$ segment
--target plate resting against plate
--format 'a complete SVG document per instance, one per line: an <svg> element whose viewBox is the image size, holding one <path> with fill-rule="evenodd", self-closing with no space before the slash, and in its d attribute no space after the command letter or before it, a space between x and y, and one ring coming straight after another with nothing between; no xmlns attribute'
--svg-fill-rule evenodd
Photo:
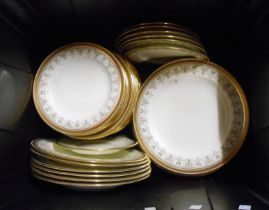
<svg viewBox="0 0 269 210"><path fill-rule="evenodd" d="M101 137L100 133L108 135L115 131L106 132L106 129L113 125L122 114L130 102L129 98L131 91L139 87L138 83L129 84L132 78L137 76L130 71L125 69L115 55L106 49L98 45L90 43L74 43L63 47L56 50L47 57L41 65L35 77L33 94L35 105L40 116L50 127L66 135L76 138L95 139ZM121 118L122 124L129 120L131 114Z"/></svg>
<svg viewBox="0 0 269 210"><path fill-rule="evenodd" d="M154 63L159 64L163 64L169 61L181 58L195 58L204 60L208 60L207 54L195 33L185 27L174 24L170 24L165 22L157 22L155 23L149 23L141 25L137 25L125 30L116 40L115 45L117 50L121 53L128 59L131 61L140 63L141 62Z"/></svg>
<svg viewBox="0 0 269 210"><path fill-rule="evenodd" d="M225 70L221 67L211 62L194 59L187 59L171 62L161 67L150 76L143 85L138 99L133 117L135 133L142 147L156 164L169 171L177 174L188 175L201 175L211 173L224 165L237 153L245 138L247 133L249 118L249 113L246 98L240 86L234 78Z"/></svg>

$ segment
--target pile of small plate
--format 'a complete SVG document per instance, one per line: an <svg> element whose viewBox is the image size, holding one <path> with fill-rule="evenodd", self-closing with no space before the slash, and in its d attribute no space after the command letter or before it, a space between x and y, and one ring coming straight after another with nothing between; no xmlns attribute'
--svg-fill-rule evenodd
<svg viewBox="0 0 269 210"><path fill-rule="evenodd" d="M64 138L55 140L42 138L32 141L31 146L32 157L31 166L33 175L38 179L52 183L62 185L66 187L83 190L96 189L102 189L116 187L141 181L149 177L151 172L150 160L147 154L136 148L137 142L124 136L117 136L106 139L90 142Z"/></svg>
<svg viewBox="0 0 269 210"><path fill-rule="evenodd" d="M148 62L152 63L163 64L169 61L177 59L186 58L195 58L204 60L208 60L207 54L197 35L193 31L188 28L173 23L161 22L155 22L151 23L144 23L136 25L125 30L117 39L115 43L117 50L129 60L133 62Z"/></svg>
<svg viewBox="0 0 269 210"><path fill-rule="evenodd" d="M49 126L55 130L73 138L86 140L102 138L117 132L125 127L130 121L135 102L139 91L140 83L139 77L135 69L128 61L104 48L98 45L90 43L75 43L60 48L51 53L42 63L35 77L33 92L34 103L38 112L41 117Z"/></svg>

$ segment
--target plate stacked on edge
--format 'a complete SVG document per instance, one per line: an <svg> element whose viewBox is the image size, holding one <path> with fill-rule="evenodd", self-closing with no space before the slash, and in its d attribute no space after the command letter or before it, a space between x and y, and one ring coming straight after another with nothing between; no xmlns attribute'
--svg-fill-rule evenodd
<svg viewBox="0 0 269 210"><path fill-rule="evenodd" d="M211 62L194 59L181 59L164 65L158 69L146 80L141 89L133 117L135 134L142 148L151 158L157 165L173 173L184 175L204 175L214 172L228 162L239 150L245 139L247 133L249 120L249 113L247 101L244 92L234 77L221 67Z"/></svg>
<svg viewBox="0 0 269 210"><path fill-rule="evenodd" d="M51 127L55 130L73 138L89 140L102 138L117 132L125 127L130 121L135 102L139 91L140 83L139 77L134 67L126 60L104 48L98 45L90 43L75 43L60 48L50 54L42 63L35 77L33 92L34 102L37 110L42 119Z"/></svg>
<svg viewBox="0 0 269 210"><path fill-rule="evenodd" d="M184 58L195 58L204 60L208 60L207 54L197 35L190 29L173 23L161 22L154 22L152 23L144 23L136 25L125 30L123 32L116 40L115 45L116 49L129 60L133 62L145 62L152 63L163 64L169 61Z"/></svg>
<svg viewBox="0 0 269 210"><path fill-rule="evenodd" d="M44 139L40 138L32 141L31 145L32 159L31 165L33 175L37 178L41 180L71 188L83 190L98 189L103 189L115 187L133 183L141 181L149 177L151 172L150 159L144 152L135 147L137 143L134 141L124 136L119 136L108 139L102 139L95 142L93 141L89 142L70 139L57 139L59 140Z"/></svg>

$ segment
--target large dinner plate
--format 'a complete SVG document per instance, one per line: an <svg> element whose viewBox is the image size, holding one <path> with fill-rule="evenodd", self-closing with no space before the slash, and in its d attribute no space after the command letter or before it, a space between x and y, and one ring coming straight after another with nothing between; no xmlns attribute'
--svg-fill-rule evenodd
<svg viewBox="0 0 269 210"><path fill-rule="evenodd" d="M32 163L41 167L46 168L50 170L54 170L58 171L75 173L86 174L116 174L127 173L135 171L141 170L150 166L150 160L142 165L137 166L121 167L110 168L106 167L83 166L79 166L68 164L61 163L51 160L39 157L32 157L31 160Z"/></svg>
<svg viewBox="0 0 269 210"><path fill-rule="evenodd" d="M34 176L38 179L48 182L61 185L65 187L77 190L100 190L109 189L117 187L128 184L130 184L142 181L146 179L150 176L150 173L140 178L131 180L129 181L116 182L106 183L91 183L79 182L65 181L55 178L50 178L43 175L40 175L36 173L33 173L33 177Z"/></svg>
<svg viewBox="0 0 269 210"><path fill-rule="evenodd" d="M198 175L211 173L219 168L229 161L238 151L244 140L248 129L249 115L247 101L242 89L234 77L221 67L211 62L192 59L185 59L172 62L161 67L148 78L142 87L135 111L134 116L134 130L141 146L149 155L156 164L174 173L188 175Z"/></svg>
<svg viewBox="0 0 269 210"><path fill-rule="evenodd" d="M56 144L54 140L46 139L40 139L42 138L35 140L32 142L32 148L38 152L54 157L61 159L69 160L73 161L91 163L112 163L110 164L117 163L135 163L140 162L146 159L146 154L143 152L137 149L130 149L122 150L118 152L110 154L100 155L87 155L75 153L66 149L66 148L60 145Z"/></svg>
<svg viewBox="0 0 269 210"><path fill-rule="evenodd" d="M138 173L125 176L113 176L109 177L95 176L97 175L91 176L85 176L87 175L82 176L78 176L63 174L58 174L54 172L45 171L37 168L36 167L32 167L32 171L35 173L51 178L55 178L60 180L67 181L83 182L88 183L110 183L115 182L130 181L132 180L141 178L151 173L151 168L149 167L141 172Z"/></svg>
<svg viewBox="0 0 269 210"><path fill-rule="evenodd" d="M123 75L117 60L113 54L99 45L88 43L76 43L59 48L47 57L41 65L35 78L33 94L36 107L38 112L44 121L50 126L56 130L65 134L74 135L81 135L90 133L102 128L109 123L116 113L120 105L124 82Z"/></svg>

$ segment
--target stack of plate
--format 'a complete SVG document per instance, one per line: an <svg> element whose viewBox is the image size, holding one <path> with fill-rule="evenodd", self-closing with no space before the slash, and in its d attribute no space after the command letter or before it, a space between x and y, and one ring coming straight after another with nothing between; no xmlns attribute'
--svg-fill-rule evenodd
<svg viewBox="0 0 269 210"><path fill-rule="evenodd" d="M150 159L146 154L135 147L137 143L129 138L122 136L119 136L108 139L104 139L89 143L85 141L81 141L70 139L60 139L56 140L44 139L39 139L32 141L31 145L32 159L32 172L35 177L41 180L65 186L70 188L81 189L102 189L125 185L141 181L149 177L151 172Z"/></svg>
<svg viewBox="0 0 269 210"><path fill-rule="evenodd" d="M243 91L234 77L221 67L211 62L194 59L183 59L168 63L158 69L146 80L141 89L133 117L135 133L141 146L156 164L165 169L174 173L186 175L202 175L214 172L228 162L238 151L244 141L248 130L249 116L247 101Z"/></svg>
<svg viewBox="0 0 269 210"><path fill-rule="evenodd" d="M122 54L129 60L133 62L149 62L153 63L162 64L172 60L183 58L195 58L204 60L208 60L207 54L198 37L195 33L188 28L176 24L164 22L155 22L151 23L144 23L136 25L125 30L117 39L115 43L117 50Z"/></svg>
<svg viewBox="0 0 269 210"><path fill-rule="evenodd" d="M140 85L139 77L135 69L129 62L117 55L98 45L90 43L77 43L68 45L58 49L50 54L42 63L35 77L33 93L34 101L37 110L42 119L51 127L57 131L74 138L81 139L93 139L102 138L114 133L122 129L130 122L133 109L138 93Z"/></svg>

